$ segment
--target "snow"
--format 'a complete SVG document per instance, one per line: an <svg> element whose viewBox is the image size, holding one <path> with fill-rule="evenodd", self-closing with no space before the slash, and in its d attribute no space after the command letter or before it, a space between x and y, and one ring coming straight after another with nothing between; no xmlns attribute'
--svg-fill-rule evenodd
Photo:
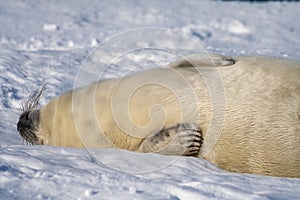
<svg viewBox="0 0 300 200"><path fill-rule="evenodd" d="M87 198L98 199L217 199L297 199L299 195L300 179L281 178L253 175L243 175L225 172L215 167L206 161L194 158L135 153L121 150L109 149L95 149L85 150L50 147L13 146L1 149L0 159L1 163L0 169L1 175L0 181L2 198L29 199L83 199Z"/></svg>
<svg viewBox="0 0 300 200"><path fill-rule="evenodd" d="M43 30L46 31L54 31L59 29L59 27L55 24L44 24L43 26Z"/></svg>
<svg viewBox="0 0 300 200"><path fill-rule="evenodd" d="M299 22L300 2L263 2L265 3L206 1L139 1L135 0L123 1L68 1L0 1L0 119L0 199L297 199L300 195L300 179L283 178L244 174L230 173L221 170L204 160L197 158L143 154L114 149L75 149L45 146L25 146L16 129L16 125L21 105L33 90L47 82L47 89L41 100L42 105L52 98L72 88L87 84L91 81L121 76L153 67L162 67L180 56L196 52L209 52L233 55L245 54L252 55L266 55L300 60Z"/></svg>

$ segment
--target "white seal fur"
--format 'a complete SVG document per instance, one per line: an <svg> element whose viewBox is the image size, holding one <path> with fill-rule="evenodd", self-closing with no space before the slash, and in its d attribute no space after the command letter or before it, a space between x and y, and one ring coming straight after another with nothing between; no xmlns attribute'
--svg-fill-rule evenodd
<svg viewBox="0 0 300 200"><path fill-rule="evenodd" d="M18 123L18 129L22 136L30 143L70 147L117 148L143 152L155 152L172 155L189 155L201 157L228 171L290 177L300 177L300 64L289 60L266 57L230 57L215 55L192 55L182 60L172 63L166 69L156 69L138 73L119 79L115 79L98 82L85 87L73 90L49 101L48 105L38 108L36 105L24 110ZM219 100L224 107L214 107L212 93L221 94ZM223 84L212 89L208 83L212 80ZM209 133L210 127L219 127L218 131ZM213 123L213 119L220 119L217 123ZM213 133L216 137L210 137Z"/></svg>

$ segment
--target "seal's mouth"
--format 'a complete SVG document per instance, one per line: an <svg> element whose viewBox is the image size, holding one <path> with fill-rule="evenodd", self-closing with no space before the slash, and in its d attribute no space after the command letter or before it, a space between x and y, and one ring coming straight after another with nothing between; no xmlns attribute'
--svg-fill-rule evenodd
<svg viewBox="0 0 300 200"><path fill-rule="evenodd" d="M34 145L39 144L43 144L43 140L40 139L36 133L38 132L39 120L40 115L40 111L38 110L27 110L29 111L24 111L20 116L19 120L17 124L17 129L21 136L27 143L27 144Z"/></svg>

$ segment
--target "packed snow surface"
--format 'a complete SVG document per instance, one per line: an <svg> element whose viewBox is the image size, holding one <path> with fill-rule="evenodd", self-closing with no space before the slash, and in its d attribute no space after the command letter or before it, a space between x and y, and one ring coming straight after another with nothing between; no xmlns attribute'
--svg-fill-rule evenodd
<svg viewBox="0 0 300 200"><path fill-rule="evenodd" d="M16 1L2 0L0 4L0 98L0 199L300 199L300 179L284 178L232 173L225 172L204 160L197 158L143 154L114 149L77 149L43 146L26 146L16 130L16 125L22 104L33 90L47 82L47 89L41 100L42 105L52 98L75 87L87 84L92 81L117 77L150 68L163 66L183 55L200 52L206 52L230 55L260 55L273 56L300 61L300 24L300 2L267 2L263 3L207 1L175 1L171 0L159 1L94 1L90 0Z"/></svg>

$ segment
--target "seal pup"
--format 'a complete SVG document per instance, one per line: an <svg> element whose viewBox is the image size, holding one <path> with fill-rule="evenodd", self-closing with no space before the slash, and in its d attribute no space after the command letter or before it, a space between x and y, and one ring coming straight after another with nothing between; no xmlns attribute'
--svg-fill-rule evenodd
<svg viewBox="0 0 300 200"><path fill-rule="evenodd" d="M232 172L249 173L300 178L300 64L289 60L266 57L247 56L233 57L214 55L193 55L170 64L167 69L154 69L134 74L118 79L114 79L93 83L88 86L73 90L51 100L44 107L25 110L20 117L17 127L22 137L30 143L69 147L118 148L141 152L155 152L170 155L189 155L204 158L221 168ZM214 127L219 127L220 133L212 131ZM223 85L208 85L218 81ZM213 95L221 98L214 102ZM221 107L216 107L214 103L220 103ZM209 137L215 134L218 138ZM218 123L213 123L216 118Z"/></svg>

